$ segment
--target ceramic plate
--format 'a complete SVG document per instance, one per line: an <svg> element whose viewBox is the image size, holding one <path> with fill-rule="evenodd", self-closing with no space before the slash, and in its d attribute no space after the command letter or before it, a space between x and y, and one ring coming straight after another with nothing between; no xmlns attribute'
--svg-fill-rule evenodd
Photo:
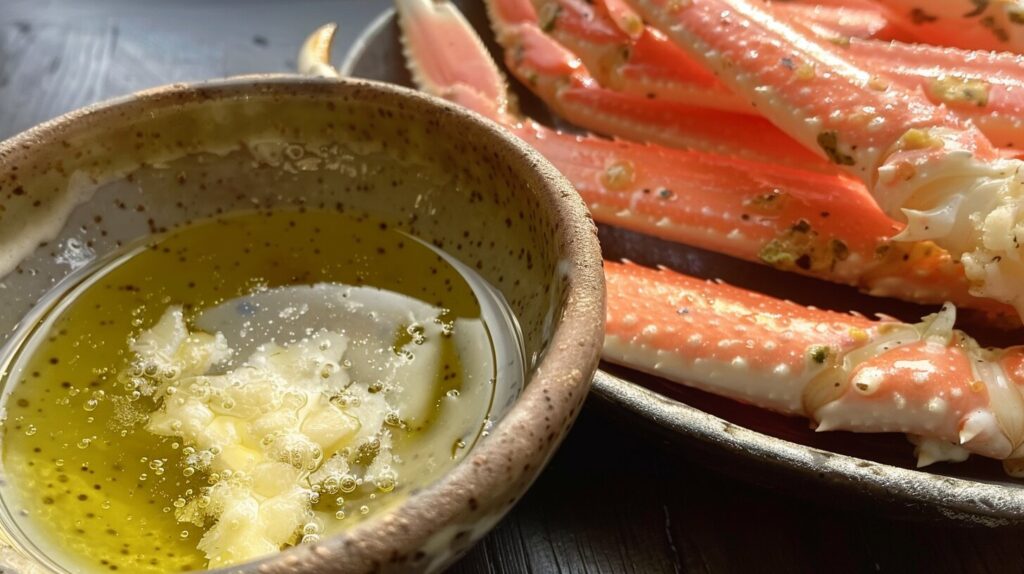
<svg viewBox="0 0 1024 574"><path fill-rule="evenodd" d="M864 435L840 432L814 433L805 420L777 415L613 365L604 365L595 378L593 392L601 402L649 429L653 434L685 449L694 459L750 481L808 496L826 497L832 501L906 517L942 519L989 525L1024 524L1024 484L1007 478L998 462L974 457L966 463L933 465L924 470L915 469L912 447L902 435ZM932 309L863 295L852 289L778 271L728 257L602 225L599 233L605 259L629 259L645 265L663 265L690 275L712 278L806 304L841 311L855 310L868 315L882 313L915 322ZM412 85L399 44L399 31L392 10L377 19L356 42L340 68L346 75ZM493 43L482 3L477 0L460 0L456 2L476 28L500 63L500 53ZM528 92L511 82L524 112L539 121L570 130ZM972 325L971 333L987 344L1003 344L1009 335Z"/></svg>

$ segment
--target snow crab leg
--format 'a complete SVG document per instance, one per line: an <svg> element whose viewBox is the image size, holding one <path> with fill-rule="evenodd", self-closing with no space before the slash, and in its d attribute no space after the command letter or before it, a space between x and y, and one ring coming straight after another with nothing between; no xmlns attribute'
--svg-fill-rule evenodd
<svg viewBox="0 0 1024 574"><path fill-rule="evenodd" d="M844 53L866 67L880 70L888 77L907 88L923 92L932 103L945 105L958 115L971 120L994 145L1015 149L1024 149L1024 56L1004 52L970 51L919 44L885 43L853 39L845 46Z"/></svg>
<svg viewBox="0 0 1024 574"><path fill-rule="evenodd" d="M893 40L910 41L912 37L899 22L895 22L879 7L867 2L846 2L832 4L816 2L809 3L789 2L776 4L776 9L788 20L811 26L828 36L847 38L872 38L882 40ZM641 36L644 27L643 20L624 0L595 0L594 5L602 12L623 32L635 40Z"/></svg>
<svg viewBox="0 0 1024 574"><path fill-rule="evenodd" d="M861 185L850 179L748 161L729 156L563 134L515 116L509 105L503 78L471 27L451 4L417 0L403 0L397 3L406 56L414 79L421 89L469 107L499 122L540 151L573 182L597 221L783 269L855 286L871 294L936 304L950 300L981 311L1006 325L1018 325L1012 308L968 295L963 271L941 250L928 243L896 246L887 239L899 228L879 210ZM464 69L476 70L473 74L460 75Z"/></svg>
<svg viewBox="0 0 1024 574"><path fill-rule="evenodd" d="M876 0L882 5L889 7L892 13L899 15L915 35L932 43L971 49L1024 52L1024 6L1017 0L944 0L940 2L919 0Z"/></svg>
<svg viewBox="0 0 1024 574"><path fill-rule="evenodd" d="M554 40L551 51L565 49L577 57L601 87L649 99L665 100L706 108L745 114L757 114L747 100L734 94L700 65L671 43L657 30L643 25L638 15L630 12L617 18L640 23L636 34L623 33L621 27L632 27L628 24L617 25L615 20L584 0L560 0L536 3L531 0L488 0L488 13L500 41L504 30L519 27L538 27Z"/></svg>
<svg viewBox="0 0 1024 574"><path fill-rule="evenodd" d="M709 72L655 29L641 25L637 33L630 35L615 26L616 20L600 9L581 0L534 0L535 13L521 8L516 11L524 21L531 17L554 39L578 56L602 86L620 92L738 113L757 114L756 108L724 86ZM1024 58L1014 54L959 50L919 44L915 45L853 38L822 28L816 22L805 24L843 48L844 55L910 89L921 89L933 103L947 105L957 114L971 119L996 146L1024 148ZM791 19L784 10L809 8L800 4L776 4L775 11L782 19ZM619 19L642 22L638 14L618 16ZM496 3L517 3L525 0L489 0ZM815 10L837 10L830 6L819 6Z"/></svg>
<svg viewBox="0 0 1024 574"><path fill-rule="evenodd" d="M677 44L714 71L734 92L746 95L776 126L850 173L862 179L886 214L908 224L898 237L902 240L932 240L962 262L975 294L1009 303L1024 313L1024 261L1019 236L1024 237L1024 214L1019 213L1024 196L1024 163L1016 159L1005 159L979 130L944 107L932 104L921 94L893 83L850 61L837 46L823 42L774 17L768 9L743 0L630 0L630 4Z"/></svg>
<svg viewBox="0 0 1024 574"><path fill-rule="evenodd" d="M858 6L855 2L841 5L790 3L778 3L775 9L788 20L794 21L821 31L824 37L909 41L913 38L902 24L891 19L883 12L867 5Z"/></svg>
<svg viewBox="0 0 1024 574"><path fill-rule="evenodd" d="M691 106L674 101L642 98L601 87L576 55L563 47L543 31L529 0L489 1L487 7L498 42L504 49L506 65L512 74L543 100L562 118L591 131L679 148L719 152L751 159L775 162L833 174L836 170L764 119L754 116ZM750 133L758 133L758 138L751 138ZM663 43L651 46L663 47Z"/></svg>
<svg viewBox="0 0 1024 574"><path fill-rule="evenodd" d="M1019 476L1024 445L1024 347L982 349L969 336L953 329L956 310L951 304L917 324L884 321L808 308L719 283L692 278L664 269L654 270L627 263L605 262L609 301L603 359L781 413L809 417L819 431L896 432L909 434L916 440L919 466L940 460L964 460L970 452L1002 460L1008 471Z"/></svg>

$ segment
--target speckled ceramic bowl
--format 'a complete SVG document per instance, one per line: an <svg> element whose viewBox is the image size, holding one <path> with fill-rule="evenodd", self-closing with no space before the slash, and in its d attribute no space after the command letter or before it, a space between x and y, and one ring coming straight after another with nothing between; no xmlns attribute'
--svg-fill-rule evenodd
<svg viewBox="0 0 1024 574"><path fill-rule="evenodd" d="M415 492L399 506L340 535L292 549L231 571L271 573L293 572L431 571L450 563L490 529L527 489L573 422L596 368L603 327L603 278L595 228L574 190L543 158L489 122L443 102L403 88L362 81L331 81L285 77L249 77L200 84L165 87L76 111L0 143L0 332L9 334L32 309L35 302L71 271L66 259L54 256L72 246L99 256L134 238L197 218L259 205L334 207L368 213L435 244L447 247L502 291L520 321L532 367L523 393L503 407L494 429L453 470L431 486ZM405 166L388 178L367 179L343 160L347 149L371 149L391 154ZM427 205L419 203L415 175L407 167L417 162L444 167L453 185Z"/></svg>

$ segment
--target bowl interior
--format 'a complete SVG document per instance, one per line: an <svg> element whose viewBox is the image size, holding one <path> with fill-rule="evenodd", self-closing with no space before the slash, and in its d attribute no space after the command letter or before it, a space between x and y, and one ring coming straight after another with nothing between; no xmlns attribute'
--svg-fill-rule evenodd
<svg viewBox="0 0 1024 574"><path fill-rule="evenodd" d="M548 342L565 283L555 280L563 246L556 241L556 217L535 187L505 161L507 149L490 138L472 138L444 107L425 118L421 106L410 106L401 96L366 98L356 88L337 91L314 88L316 81L250 95L242 83L215 91L169 96L169 105L146 105L145 100L91 114L86 127L9 153L10 171L0 186L0 196L5 198L0 216L0 267L4 304L0 309L0 330L11 331L41 296L73 271L76 251L83 257L101 256L136 238L222 213L273 207L325 209L373 216L452 253L500 290L520 321L528 357L535 359Z"/></svg>
<svg viewBox="0 0 1024 574"><path fill-rule="evenodd" d="M485 532L529 484L575 416L596 363L601 331L599 256L594 231L582 206L568 201L558 172L483 121L406 91L370 83L263 77L222 81L189 88L169 87L80 111L0 145L0 159L6 168L0 179L0 331L11 334L40 298L85 263L137 238L218 214L269 207L336 210L357 217L365 214L441 248L474 269L503 294L521 326L528 370L526 393L539 386L532 370L560 352L545 353L573 302L581 261L589 258L588 287L586 328L574 334L581 344L573 354L571 384L543 389L545 395L562 399L546 420L545 433L522 434L527 448L508 455L528 462L489 497L474 499L471 523L488 514L487 526L432 556L420 550L415 559L437 567ZM394 548L410 550L412 544L441 547L424 541L432 530L465 514L461 500L457 512L435 507L434 518L391 539ZM495 397L492 421L509 412L518 396ZM467 497L499 476L495 474L461 487ZM541 425L522 416L517 424ZM488 440L474 451L488 452ZM491 438L502 434L500 421ZM450 495L442 503L456 504Z"/></svg>

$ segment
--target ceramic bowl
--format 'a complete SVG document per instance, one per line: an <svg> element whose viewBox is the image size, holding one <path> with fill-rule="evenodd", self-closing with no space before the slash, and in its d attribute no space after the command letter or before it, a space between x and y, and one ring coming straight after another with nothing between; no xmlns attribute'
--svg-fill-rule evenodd
<svg viewBox="0 0 1024 574"><path fill-rule="evenodd" d="M604 286L596 230L577 194L546 160L490 122L436 99L406 89L378 83L261 76L161 88L75 111L0 143L0 332L8 335L31 312L36 301L72 271L66 257L54 257L71 247L88 257L99 257L136 238L199 218L257 206L338 207L352 213L367 213L446 249L477 270L504 295L521 323L530 370L522 393L497 408L499 416L490 432L456 467L431 486L415 491L394 509L316 544L302 545L230 571L270 573L301 572L434 571L453 561L493 526L525 492L570 427L586 395L597 364L603 329ZM387 178L367 179L343 160L351 148L391 154L403 167ZM418 202L416 163L444 167L451 186L430 202Z"/></svg>

